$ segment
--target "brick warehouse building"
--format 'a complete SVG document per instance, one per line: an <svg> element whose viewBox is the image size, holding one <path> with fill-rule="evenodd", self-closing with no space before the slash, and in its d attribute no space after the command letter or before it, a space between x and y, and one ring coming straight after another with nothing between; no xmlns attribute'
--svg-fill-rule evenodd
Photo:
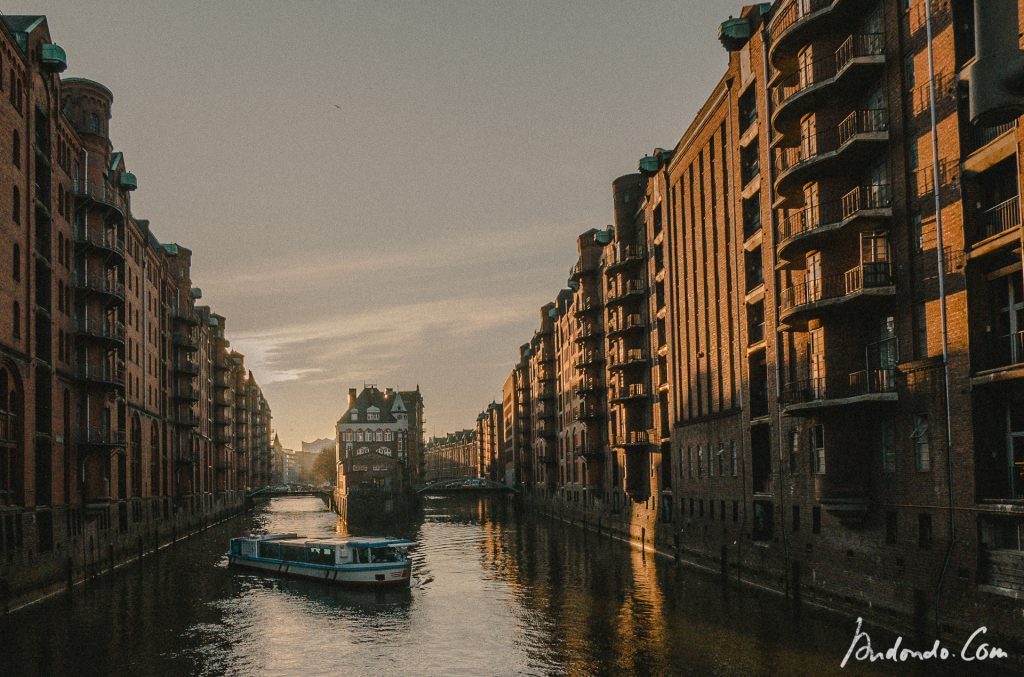
<svg viewBox="0 0 1024 677"><path fill-rule="evenodd" d="M243 489L263 483L269 475L269 407L249 373L242 382L227 378L233 367L224 333L224 318L195 303L202 295L189 277L191 251L177 245L159 243L147 221L133 217L130 198L138 182L107 136L113 95L104 85L80 78L59 78L67 63L62 49L51 41L45 16L4 16L0 22L0 108L0 191L2 242L0 273L0 553L0 600L7 608L59 581L74 580L161 543L169 536L241 506Z"/></svg>
<svg viewBox="0 0 1024 677"><path fill-rule="evenodd" d="M924 1L782 0L748 7L719 28L729 66L676 145L643 156L638 172L612 182L614 227L582 234L567 288L541 310L541 324L505 383L506 420L515 405L530 415L514 439L527 455L516 463L515 482L542 507L679 552L684 559L839 608L874 609L875 618L991 628L1022 639L1019 610L1024 591L1024 433L1020 379L1024 371L1024 293L1019 199L1021 134L1016 120L986 128L970 124L968 76L976 62L974 2L933 1L929 43ZM933 140L930 56L934 63L934 146Z"/></svg>

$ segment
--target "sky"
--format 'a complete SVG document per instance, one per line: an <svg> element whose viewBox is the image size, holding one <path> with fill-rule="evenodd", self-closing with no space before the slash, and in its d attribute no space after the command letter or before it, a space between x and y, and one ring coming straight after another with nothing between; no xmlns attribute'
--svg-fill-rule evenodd
<svg viewBox="0 0 1024 677"><path fill-rule="evenodd" d="M612 222L611 182L656 147L673 147L726 67L726 54L717 40L718 25L743 4L700 0L644 1L294 1L8 0L4 14L46 14L53 40L68 52L68 75L98 80L114 92L111 139L140 181L132 200L134 216L149 219L157 238L193 249L193 280L215 312L225 315L232 347L244 353L273 410L273 426L286 447L333 434L348 389L368 383L423 391L427 436L472 426L480 409L501 397L501 385L539 322L539 307L555 298L575 260L577 234Z"/></svg>

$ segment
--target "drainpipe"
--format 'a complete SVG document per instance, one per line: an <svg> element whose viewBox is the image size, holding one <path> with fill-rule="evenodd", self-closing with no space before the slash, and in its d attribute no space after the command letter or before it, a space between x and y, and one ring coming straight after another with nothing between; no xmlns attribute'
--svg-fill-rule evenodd
<svg viewBox="0 0 1024 677"><path fill-rule="evenodd" d="M781 336L776 323L775 332L775 360L776 402L777 420L776 425L778 441L778 474L779 480L777 489L780 507L779 522L783 540L785 559L785 586L787 598L789 593L790 569L790 550L785 520L783 480L784 468L782 453L784 442L782 430L782 410L781 406L782 384L781 364L782 360ZM762 28L762 66L764 87L765 131L766 138L770 134L770 103L768 92L769 73L768 68L768 55L769 37L767 25ZM774 180L770 149L770 139L766 139L769 143L769 156L766 165L767 173L766 190L769 208L768 228L774 233L776 210L772 207L775 198L773 184ZM779 275L777 271L777 254L773 245L770 254L774 287L779 289ZM762 243L766 240L763 234ZM774 236L771 242L774 246Z"/></svg>
<svg viewBox="0 0 1024 677"><path fill-rule="evenodd" d="M951 561L956 539L956 533L952 460L952 421L950 395L947 314L945 287L944 252L941 206L936 102L931 0L925 0L927 49L928 61L931 137L933 160L933 176L937 247L936 250L940 309L943 374L945 403L946 431L946 464L949 528L949 539L942 566L935 590L935 624L936 638L941 635L941 598L943 585Z"/></svg>
<svg viewBox="0 0 1024 677"><path fill-rule="evenodd" d="M742 473L743 517L736 542L737 548L737 585L742 583L742 535L747 525L747 517L746 468L745 459L746 447L745 443L746 435L739 435L738 457L743 467ZM728 117L728 147L731 151L736 148L733 111L733 80L727 81ZM740 237L734 238L733 247L735 252L742 249L743 233L742 215L737 219L736 200L737 192L730 192L734 196L729 206L732 212L732 224L734 228L739 227ZM734 298L736 322L741 318L739 296L740 282L738 274L740 257L734 256L736 263L733 267L733 284L736 291ZM735 364L735 377L737 385L742 383L742 364L744 351L739 350L740 355ZM735 184L735 152L730 152L728 160L729 166L729 175ZM736 348L741 348L742 344L737 342ZM751 86L757 87L756 81Z"/></svg>

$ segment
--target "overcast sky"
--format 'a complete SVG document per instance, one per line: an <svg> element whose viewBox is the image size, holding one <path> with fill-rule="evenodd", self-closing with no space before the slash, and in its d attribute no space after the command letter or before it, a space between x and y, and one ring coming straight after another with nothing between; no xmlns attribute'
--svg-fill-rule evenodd
<svg viewBox="0 0 1024 677"><path fill-rule="evenodd" d="M610 184L655 146L673 146L725 68L726 54L717 41L717 25L742 3L691 0L588 2L283 1L9 0L1 11L8 14L47 14L52 37L68 51L68 76L91 77L114 91L112 140L140 181L132 202L136 218L148 218L158 238L194 249L193 279L215 311L227 316L231 345L244 353L272 407L275 426L286 446L332 434L347 389L367 383L423 390L428 435L471 426L482 407L497 398L520 346L533 334L541 305L554 298L576 257L575 238L582 231L611 222Z"/></svg>

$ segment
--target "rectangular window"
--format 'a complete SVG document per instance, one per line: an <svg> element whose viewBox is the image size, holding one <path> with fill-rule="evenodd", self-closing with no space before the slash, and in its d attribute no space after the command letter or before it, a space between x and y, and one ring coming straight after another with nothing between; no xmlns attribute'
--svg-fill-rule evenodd
<svg viewBox="0 0 1024 677"><path fill-rule="evenodd" d="M738 522L739 516L739 501L734 500L732 505L733 521L734 523Z"/></svg>
<svg viewBox="0 0 1024 677"><path fill-rule="evenodd" d="M797 504L792 507L792 532L800 532L800 508Z"/></svg>
<svg viewBox="0 0 1024 677"><path fill-rule="evenodd" d="M687 447L687 477L691 480L693 477L693 451L692 447ZM692 508L691 513L692 515Z"/></svg>
<svg viewBox="0 0 1024 677"><path fill-rule="evenodd" d="M724 444L720 443L717 456L718 456L718 470L719 476L725 477L725 464Z"/></svg>
<svg viewBox="0 0 1024 677"><path fill-rule="evenodd" d="M713 445L709 444L708 449L708 477L715 477L715 453Z"/></svg>
<svg viewBox="0 0 1024 677"><path fill-rule="evenodd" d="M726 511L725 500L720 500L720 519L725 522L726 516Z"/></svg>
<svg viewBox="0 0 1024 677"><path fill-rule="evenodd" d="M820 534L821 528L821 509L818 505L812 508L812 532L815 534Z"/></svg>
<svg viewBox="0 0 1024 677"><path fill-rule="evenodd" d="M883 419L880 424L880 444L883 470L886 474L895 472L896 466L895 429L892 419Z"/></svg>
<svg viewBox="0 0 1024 677"><path fill-rule="evenodd" d="M714 520L715 514L715 504L714 500L709 500L709 515L711 520Z"/></svg>
<svg viewBox="0 0 1024 677"><path fill-rule="evenodd" d="M931 515L927 514L919 514L919 549L930 549L932 544L933 535L932 532L932 524Z"/></svg>
<svg viewBox="0 0 1024 677"><path fill-rule="evenodd" d="M703 478L703 450L701 446L698 446L697 451L697 475L698 479Z"/></svg>
<svg viewBox="0 0 1024 677"><path fill-rule="evenodd" d="M800 433L799 429L793 429L790 434L790 471L791 475L796 475L798 471L798 459L800 448Z"/></svg>
<svg viewBox="0 0 1024 677"><path fill-rule="evenodd" d="M810 431L811 455L811 461L814 474L824 474L826 470L825 445L824 436L824 428L823 424L818 424L811 427Z"/></svg>
<svg viewBox="0 0 1024 677"><path fill-rule="evenodd" d="M926 305L925 301L916 304L915 321L915 350L917 359L925 359L929 356L928 347L928 331Z"/></svg>
<svg viewBox="0 0 1024 677"><path fill-rule="evenodd" d="M894 511L888 511L886 514L886 545L895 545L897 542L897 513Z"/></svg>
<svg viewBox="0 0 1024 677"><path fill-rule="evenodd" d="M915 414L914 419L914 427L911 436L914 446L916 469L920 472L925 472L930 471L931 467L930 449L928 435L928 418L927 414Z"/></svg>
<svg viewBox="0 0 1024 677"><path fill-rule="evenodd" d="M734 478L738 476L738 463L737 446L735 441L731 441L731 474Z"/></svg>

